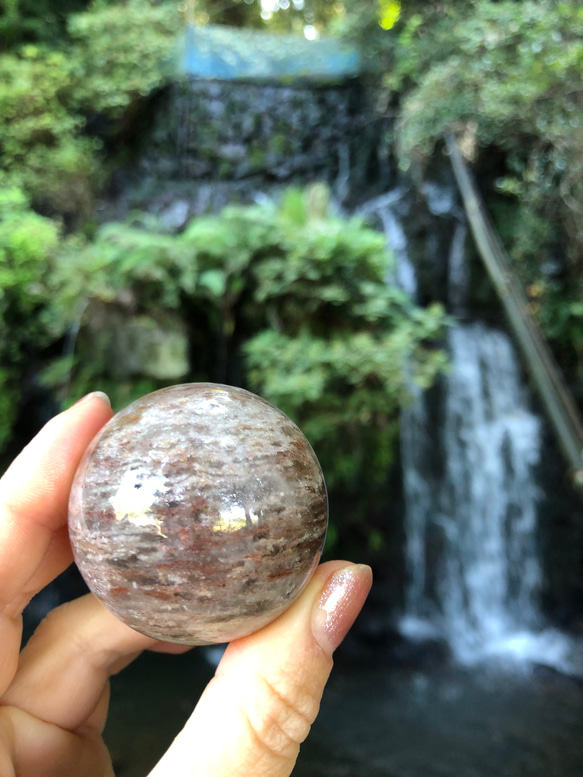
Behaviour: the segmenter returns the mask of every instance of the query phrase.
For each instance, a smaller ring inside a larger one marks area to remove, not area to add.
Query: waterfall
[[[539,419],[529,410],[514,349],[507,335],[478,323],[453,326],[447,338],[452,370],[443,382],[440,430],[428,424],[427,397],[417,397],[416,406],[402,417],[402,429],[409,585],[407,592],[405,630],[420,622],[430,623],[450,644],[455,655],[466,661],[480,652],[501,649],[520,634],[539,626],[537,602],[541,579],[536,543],[537,498],[536,470],[540,456],[541,429]]]
[[[542,629],[538,606],[542,575],[537,545],[537,469],[541,455],[541,420],[531,411],[515,348],[508,334],[483,323],[458,321],[448,332],[446,345],[450,358],[450,371],[431,394],[424,394],[413,385],[414,400],[401,417],[401,450],[405,512],[405,547],[407,576],[404,611],[399,628],[407,637],[446,639],[456,659],[467,664],[492,655],[506,655],[561,664],[565,649],[558,633]],[[453,314],[466,315],[467,273],[465,258],[466,224],[456,209],[452,193],[435,186],[427,194],[429,210],[436,216],[453,218],[448,256],[448,303]],[[401,198],[390,194],[368,203],[362,211],[378,214],[397,264],[393,279],[413,297],[417,294],[414,268],[408,256],[405,234],[396,206]]]
[[[407,238],[397,210],[398,204],[402,202],[407,193],[405,187],[398,187],[385,194],[368,201],[358,211],[359,215],[366,217],[376,216],[379,220],[394,258],[391,274],[386,280],[406,292],[410,298],[415,299],[417,294],[417,284],[413,265],[409,258]]]

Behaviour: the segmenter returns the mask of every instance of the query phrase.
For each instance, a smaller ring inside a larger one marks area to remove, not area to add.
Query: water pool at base
[[[301,752],[293,777],[577,777],[583,776],[583,682],[543,669],[529,671],[482,667],[469,670],[451,666],[437,666],[429,671],[413,668],[353,664],[340,654],[324,697],[320,715]],[[111,711],[105,738],[112,752],[116,777],[144,777],[178,732],[214,670],[199,650],[181,657],[146,654],[112,681]]]

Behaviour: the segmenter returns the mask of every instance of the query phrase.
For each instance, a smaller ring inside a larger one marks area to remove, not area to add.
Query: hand
[[[99,394],[92,394],[49,422],[14,462],[0,482],[0,776],[5,777],[102,777],[113,775],[111,761],[102,738],[109,700],[109,679],[145,649],[182,653],[186,648],[145,637],[121,623],[90,594],[54,609],[44,620],[19,656],[23,610],[29,600],[73,561],[67,533],[67,503],[73,475],[87,445],[113,412]],[[155,777],[287,777],[291,774],[300,746],[317,714],[322,692],[332,666],[332,654],[354,621],[371,587],[370,568],[336,561],[322,564],[298,600],[274,622],[251,636],[232,642],[183,730],[150,775]]]

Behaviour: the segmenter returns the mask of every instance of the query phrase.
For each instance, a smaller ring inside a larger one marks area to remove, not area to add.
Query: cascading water
[[[536,544],[537,489],[535,475],[540,455],[540,421],[528,408],[512,344],[506,335],[478,323],[452,327],[447,338],[452,372],[443,380],[443,412],[439,441],[427,421],[427,412],[415,410],[403,416],[403,448],[407,533],[407,563],[410,582],[407,593],[405,630],[421,620],[430,623],[447,639],[457,657],[465,661],[482,653],[505,649],[521,632],[538,627],[537,596],[541,581]],[[437,469],[431,457],[442,457]],[[436,558],[429,558],[431,544]],[[417,403],[425,403],[427,398],[418,398]]]
[[[507,655],[562,664],[565,644],[555,632],[542,631],[537,601],[542,580],[537,544],[537,503],[539,496],[536,478],[541,450],[541,420],[530,410],[515,349],[508,335],[483,323],[459,323],[449,329],[446,346],[450,355],[450,371],[430,397],[411,386],[416,400],[401,415],[401,440],[404,486],[407,582],[401,632],[413,638],[436,637],[446,639],[457,659],[467,664],[491,655]],[[426,196],[433,215],[454,217],[448,265],[448,293],[451,312],[465,313],[467,290],[466,268],[464,259],[466,226],[456,209],[452,193],[435,186]],[[387,195],[368,204],[363,210],[379,215],[398,266],[394,276],[411,296],[416,296],[415,273],[406,251],[405,234],[395,207],[400,198]]]
[[[407,191],[403,187],[399,187],[368,202],[359,209],[359,214],[365,217],[375,215],[379,218],[389,246],[394,257],[391,277],[387,278],[387,282],[392,283],[403,290],[412,299],[416,298],[417,288],[414,268],[409,258],[408,251],[407,238],[399,217],[396,211],[396,207],[402,200]]]

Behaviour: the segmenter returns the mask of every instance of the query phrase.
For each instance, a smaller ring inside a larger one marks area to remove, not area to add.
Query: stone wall
[[[145,209],[167,218],[169,227],[178,228],[194,215],[216,210],[233,201],[250,202],[261,192],[270,193],[284,186],[320,180],[329,184],[340,201],[346,201],[361,192],[370,191],[371,179],[382,174],[377,155],[385,124],[368,104],[366,91],[356,78],[343,83],[320,85],[305,81],[284,84],[276,83],[215,81],[184,78],[167,89],[152,102],[140,133],[140,141],[132,171],[125,171],[121,189],[126,208]],[[125,215],[123,208],[115,217]]]

